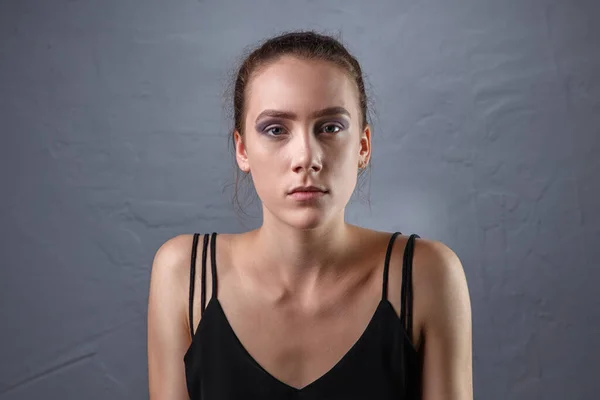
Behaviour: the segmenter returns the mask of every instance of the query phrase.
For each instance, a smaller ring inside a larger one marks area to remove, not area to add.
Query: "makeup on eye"
[[[346,129],[348,124],[343,121],[338,122],[332,122],[320,124],[320,132],[327,134],[335,134]],[[264,123],[259,124],[256,128],[259,133],[263,133],[269,136],[281,136],[281,134],[275,134],[269,133],[271,130],[276,129],[285,130],[284,126],[278,125],[272,125],[272,120]],[[329,127],[337,128],[337,130],[333,132],[331,131],[327,131],[323,132],[323,128],[331,128]]]

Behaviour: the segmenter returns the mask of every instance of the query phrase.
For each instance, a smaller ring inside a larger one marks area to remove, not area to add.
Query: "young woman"
[[[440,242],[409,235],[371,230],[345,223],[344,210],[356,186],[358,171],[367,167],[371,154],[371,132],[367,117],[367,102],[360,65],[336,39],[313,32],[293,32],[269,39],[247,57],[239,69],[234,90],[234,127],[232,134],[238,168],[251,177],[264,210],[261,228],[241,234],[183,234],[166,241],[156,253],[152,268],[148,310],[148,346],[150,400],[194,399],[213,400],[240,399],[362,399],[390,399],[461,400],[472,399],[472,344],[470,300],[463,268],[455,253]]]

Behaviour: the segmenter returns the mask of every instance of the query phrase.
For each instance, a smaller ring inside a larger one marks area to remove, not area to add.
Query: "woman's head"
[[[244,60],[237,73],[233,90],[234,128],[231,135],[239,170],[251,176],[257,193],[262,201],[264,213],[298,227],[307,229],[319,225],[333,217],[341,215],[355,187],[359,170],[365,168],[369,162],[371,146],[371,134],[368,119],[367,99],[361,69],[355,58],[334,38],[312,32],[292,32],[267,40]],[[295,187],[310,185],[320,187],[326,192],[307,201],[302,194],[290,195]]]

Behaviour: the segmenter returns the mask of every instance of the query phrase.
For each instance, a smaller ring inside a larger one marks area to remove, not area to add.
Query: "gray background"
[[[101,1],[4,0],[0,2],[0,214],[2,263],[0,273],[0,399],[147,399],[146,312],[150,266],[155,251],[166,239],[184,232],[237,232],[257,226],[259,218],[238,218],[230,202],[233,165],[228,146],[229,121],[222,107],[222,92],[245,47],[284,30],[311,28],[340,36],[362,63],[375,104],[373,172],[347,209],[348,221],[381,230],[411,232],[447,243],[461,257],[469,283],[473,315],[474,385],[476,399],[594,399],[600,389],[600,302],[598,297],[600,245],[600,4],[597,0],[413,1],[266,1],[117,0]]]

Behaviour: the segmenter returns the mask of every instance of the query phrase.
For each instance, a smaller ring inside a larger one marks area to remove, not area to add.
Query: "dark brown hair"
[[[284,56],[294,56],[302,59],[326,61],[333,63],[345,71],[356,85],[359,95],[359,108],[361,112],[361,132],[367,124],[372,125],[370,115],[371,110],[369,98],[367,97],[363,75],[359,62],[348,51],[339,40],[333,37],[310,30],[286,32],[266,40],[257,47],[248,49],[240,65],[237,69],[228,89],[229,107],[232,107],[232,114],[233,126],[230,132],[230,145],[233,145],[233,155],[235,163],[235,144],[234,133],[236,129],[243,137],[245,133],[246,95],[249,82],[259,69],[263,68]],[[235,187],[233,201],[241,210],[242,206],[239,201],[238,185],[240,169],[235,167]],[[364,173],[365,169],[359,171],[359,178]],[[370,171],[371,163],[366,167]]]

